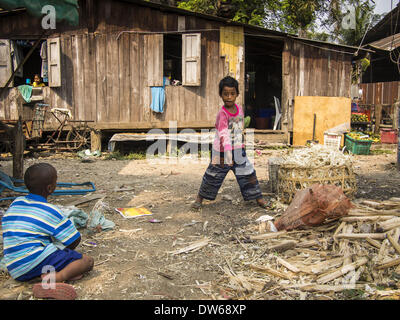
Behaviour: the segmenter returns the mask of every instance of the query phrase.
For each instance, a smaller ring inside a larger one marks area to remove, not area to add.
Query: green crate
[[[372,140],[357,140],[345,135],[345,144],[346,150],[347,150],[354,154],[361,155],[367,155],[370,153],[370,149],[372,142]]]

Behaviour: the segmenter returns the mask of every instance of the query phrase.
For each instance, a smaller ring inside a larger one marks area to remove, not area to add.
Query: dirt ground
[[[103,194],[109,209],[105,211],[105,217],[116,224],[113,230],[89,234],[86,229],[81,229],[82,240],[77,250],[95,258],[95,268],[80,280],[71,282],[78,294],[78,299],[122,299],[133,300],[152,299],[222,299],[225,295],[218,288],[218,281],[224,274],[222,269],[228,262],[243,259],[243,252],[251,256],[262,250],[268,241],[260,241],[255,245],[233,240],[257,230],[255,220],[261,215],[270,214],[283,209],[276,202],[275,195],[269,193],[268,180],[268,158],[288,153],[287,149],[278,150],[264,149],[255,159],[255,168],[265,197],[274,205],[272,210],[260,209],[254,202],[244,203],[233,173],[229,173],[216,200],[212,202],[206,201],[201,212],[191,212],[190,205],[194,200],[208,163],[194,163],[189,160],[183,160],[178,164],[164,163],[149,163],[145,160],[106,160],[102,158],[89,163],[82,162],[77,156],[64,154],[25,159],[24,168],[39,162],[48,162],[58,170],[58,182],[78,182],[93,181],[96,187],[96,194]],[[396,168],[397,156],[395,146],[385,146],[385,153],[354,157],[358,185],[357,198],[382,200],[400,196],[400,174]],[[20,284],[5,274],[0,272],[0,299],[32,299],[32,285],[36,281]],[[152,218],[161,220],[161,223],[150,223],[148,218],[123,219],[113,208],[143,206],[154,212]],[[172,255],[171,251],[182,248],[207,236],[209,244],[194,252]],[[83,196],[59,196],[48,198],[51,203],[65,205]],[[11,176],[12,170],[12,160],[2,160],[0,169]],[[95,204],[95,200],[78,206],[88,213]],[[261,299],[280,299],[276,296],[263,295]],[[310,294],[306,299],[318,299],[317,295]],[[2,209],[6,209],[9,202],[1,202]]]

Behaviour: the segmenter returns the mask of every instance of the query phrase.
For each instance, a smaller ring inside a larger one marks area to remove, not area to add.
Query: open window
[[[172,85],[177,85],[182,84],[182,36],[174,34],[168,34],[164,36],[164,76],[169,80],[166,82]]]
[[[44,86],[57,87],[61,86],[60,42],[60,38],[51,38],[53,39],[43,40],[39,43],[31,54],[20,68],[17,67],[24,61],[35,44],[38,40],[26,39],[4,39],[0,40],[0,86],[3,87],[9,79],[14,71],[18,68],[13,80],[9,86],[17,86],[29,83],[33,84],[35,74],[39,75],[42,79]]]
[[[144,56],[145,70],[147,70],[147,86],[162,86],[166,78],[166,84],[190,86],[201,86],[201,33],[195,34],[189,34],[177,35],[169,34],[165,35],[159,34],[144,35]]]

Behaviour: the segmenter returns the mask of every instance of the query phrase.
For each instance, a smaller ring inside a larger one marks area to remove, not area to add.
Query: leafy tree
[[[351,28],[346,28],[342,26],[342,28],[337,28],[337,32],[340,43],[351,45],[359,45],[363,39],[366,32],[377,23],[381,19],[381,15],[374,14],[375,4],[370,1],[364,0],[347,0],[348,4],[354,8],[354,14],[353,18],[355,20]]]
[[[266,27],[266,28],[299,35],[300,36],[325,41],[333,41],[350,45],[356,45],[360,43],[368,27],[371,28],[382,16],[374,14],[375,4],[374,0],[333,0],[329,1],[323,0],[183,0],[178,2],[178,7],[192,11],[217,15],[221,15],[221,8],[227,5],[230,9],[227,16],[227,11],[224,11],[225,16],[239,22]],[[349,17],[348,8],[355,8],[350,12],[355,18],[355,23],[352,28],[346,28],[346,24],[342,22]],[[326,31],[320,31],[323,27]]]

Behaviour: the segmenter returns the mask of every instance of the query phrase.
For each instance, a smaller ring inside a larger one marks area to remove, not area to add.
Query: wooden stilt
[[[101,143],[102,135],[100,130],[92,130],[91,133],[91,152],[99,151],[101,152],[102,145]]]
[[[23,163],[24,145],[24,141],[25,139],[22,128],[22,120],[20,116],[19,119],[15,128],[14,137],[13,159],[13,177],[17,179],[22,179],[23,177]]]

